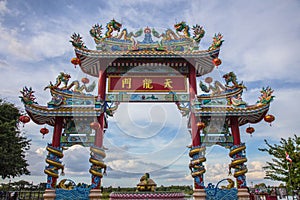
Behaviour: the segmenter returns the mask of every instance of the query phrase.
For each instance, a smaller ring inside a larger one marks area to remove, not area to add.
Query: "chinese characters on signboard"
[[[184,76],[129,76],[109,76],[108,79],[108,92],[172,92],[187,92],[186,77]]]

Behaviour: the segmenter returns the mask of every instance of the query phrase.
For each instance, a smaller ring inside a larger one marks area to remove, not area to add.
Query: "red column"
[[[63,125],[63,117],[59,116],[58,115],[55,119],[55,123],[53,133],[52,142],[52,146],[58,148],[60,147],[60,141]],[[52,177],[52,180],[51,187],[54,188],[56,187],[57,179],[56,177]]]
[[[193,104],[195,97],[195,96],[197,93],[196,78],[196,74],[195,69],[192,65],[189,70],[189,86],[190,102],[191,106]],[[197,128],[197,124],[195,114],[192,112],[191,111],[190,118],[191,127],[192,137],[192,146],[198,146],[201,144],[200,141],[200,136],[198,133]]]
[[[236,151],[236,149],[239,145],[243,145],[241,144],[240,133],[239,128],[238,117],[231,117],[230,119],[230,123],[231,131],[233,138],[233,144]],[[246,187],[246,178],[245,174],[243,174],[236,177],[237,187],[237,188],[241,188]],[[232,162],[237,159],[240,159],[241,157],[245,157],[241,151],[243,150],[239,151],[233,155],[232,156],[233,159]],[[239,171],[247,167],[243,163],[236,167],[235,168],[235,174],[237,170],[238,171]],[[235,149],[230,149],[233,150]]]
[[[189,89],[190,101],[190,105],[192,106],[195,100],[197,92],[196,77],[196,72],[194,66],[190,66],[189,73]],[[193,147],[202,145],[201,144],[200,135],[197,125],[197,122],[196,117],[193,111],[191,109],[190,116],[191,129],[192,139],[192,145]],[[203,188],[203,175],[198,175],[200,176],[194,177],[194,187],[195,189],[199,189]]]
[[[54,147],[60,147],[60,141],[63,125],[63,117],[58,117],[58,115],[55,119],[55,124],[53,132],[52,145]]]
[[[232,117],[231,116],[230,121],[231,130],[233,138],[233,143],[234,145],[238,145],[241,144],[240,135],[238,120],[238,118],[236,117]]]
[[[100,124],[100,128],[96,130],[94,146],[100,148],[102,148],[103,144],[104,124],[105,126],[104,119],[105,117],[103,112],[97,118],[98,123]],[[101,101],[105,101],[106,87],[106,74],[105,70],[101,69],[99,71],[98,90],[98,98],[99,96]],[[92,184],[95,190],[96,189],[100,189],[101,185],[101,179],[102,177],[92,174]],[[92,169],[98,167],[93,164],[91,168]],[[101,173],[103,173],[102,170],[101,168]]]
[[[103,101],[105,100],[106,88],[106,74],[105,70],[101,69],[100,69],[99,73],[98,88],[98,97],[100,97]],[[97,131],[95,137],[95,146],[100,147],[104,146],[103,145],[103,144],[104,124],[104,113],[101,113],[99,117],[97,117],[97,119],[100,125],[100,127]]]
[[[95,137],[95,141],[94,145],[98,147],[102,148],[103,144],[104,127],[105,123],[104,122],[104,113],[101,113],[101,115],[97,117],[97,121],[99,122],[100,126],[100,127],[101,128],[97,129]]]

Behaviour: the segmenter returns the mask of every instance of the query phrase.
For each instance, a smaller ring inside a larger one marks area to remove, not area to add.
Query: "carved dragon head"
[[[114,31],[118,31],[119,32],[122,26],[122,24],[118,22],[114,19],[113,19],[107,24],[110,25],[113,29]]]
[[[187,26],[186,22],[182,21],[183,22],[180,22],[174,25],[175,30],[177,31],[181,31],[185,28],[186,28]]]
[[[237,79],[235,73],[234,72],[230,72],[224,75],[223,76],[224,80],[225,78],[226,84],[229,84],[231,82],[236,82]]]

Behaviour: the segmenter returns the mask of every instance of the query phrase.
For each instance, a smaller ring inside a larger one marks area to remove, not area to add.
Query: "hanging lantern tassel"
[[[271,124],[275,119],[275,117],[273,115],[269,114],[265,116],[264,119],[266,122],[270,123],[270,127],[271,126],[273,125]]]

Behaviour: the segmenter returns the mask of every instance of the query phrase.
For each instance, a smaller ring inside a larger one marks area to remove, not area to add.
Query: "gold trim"
[[[233,155],[237,153],[246,149],[246,146],[241,146],[239,147],[234,149],[230,151],[229,156],[232,157],[233,157]]]

